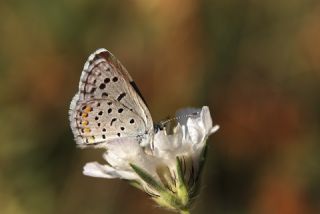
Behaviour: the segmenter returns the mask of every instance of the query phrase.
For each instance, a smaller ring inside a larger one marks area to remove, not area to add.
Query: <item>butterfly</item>
[[[80,79],[78,92],[74,96],[70,105],[69,114],[70,125],[76,142],[80,147],[84,147],[93,145],[99,147],[118,140],[128,138],[136,140],[140,145],[146,145],[151,142],[154,134],[154,128],[152,118],[144,100],[138,88],[126,69],[114,55],[107,50],[102,48],[95,51],[88,59],[84,66]]]

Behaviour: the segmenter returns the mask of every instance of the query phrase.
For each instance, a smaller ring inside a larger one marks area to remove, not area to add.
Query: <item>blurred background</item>
[[[215,122],[222,128],[209,139],[208,159],[204,170],[202,190],[194,206],[193,213],[252,214],[299,214],[320,213],[320,21],[320,2],[316,0],[285,0],[281,1],[233,0],[134,0],[124,1],[70,0],[64,1],[14,0],[0,2],[0,120],[2,124],[0,150],[0,214],[24,214],[79,213],[83,214],[118,213],[170,213],[157,207],[145,194],[122,181],[93,178],[82,175],[82,166],[88,161],[101,161],[101,151],[76,149],[68,119],[68,109],[72,96],[76,93],[82,68],[89,54],[97,48],[104,47],[114,53],[130,72],[148,103],[155,122],[174,114],[177,109],[189,106],[199,107],[209,105]]]

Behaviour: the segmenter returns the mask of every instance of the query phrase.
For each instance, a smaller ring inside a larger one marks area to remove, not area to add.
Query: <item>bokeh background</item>
[[[253,214],[299,214],[320,213],[320,2],[316,0],[270,0],[266,1],[248,0],[241,1],[235,0],[131,0],[125,1],[69,0],[65,1],[17,0],[0,2],[0,137],[0,214],[31,214],[76,213],[82,214],[109,213],[170,213],[159,208],[144,194],[120,180],[108,180],[82,176],[82,166],[89,161],[101,161],[101,151],[76,149],[68,119],[68,108],[72,97],[76,92],[82,67],[89,54],[99,47],[104,47],[112,51],[129,70],[147,101],[154,120],[158,121],[174,113],[179,108],[190,106],[199,107],[207,104],[212,112],[214,121],[221,126],[219,132],[210,137],[207,163],[204,170],[202,189],[192,213]]]

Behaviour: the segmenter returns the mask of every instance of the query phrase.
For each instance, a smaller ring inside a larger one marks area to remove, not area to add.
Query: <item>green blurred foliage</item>
[[[183,0],[79,1],[71,0],[65,1],[16,0],[0,2],[0,96],[1,100],[0,117],[2,122],[0,152],[0,213],[6,214],[39,213],[43,214],[60,213],[164,213],[147,196],[120,180],[108,180],[86,177],[81,174],[82,166],[89,161],[101,160],[101,151],[76,149],[70,129],[67,112],[72,97],[76,91],[82,67],[88,55],[97,48],[104,47],[113,52],[127,68],[136,81],[145,97],[155,121],[159,121],[183,107],[209,105],[215,122],[221,126],[221,130],[209,139],[208,161],[204,170],[202,190],[194,209],[194,213],[259,213],[285,214],[320,213],[320,136],[319,132],[320,124],[320,2],[313,0],[256,1],[252,0],[241,1],[231,0],[201,1]]]

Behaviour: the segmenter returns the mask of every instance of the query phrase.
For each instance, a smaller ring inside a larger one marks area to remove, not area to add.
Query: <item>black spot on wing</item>
[[[99,87],[101,89],[103,89],[107,86],[103,83],[101,83]]]
[[[110,126],[114,125],[112,124],[118,119],[115,118],[114,117],[111,121]]]
[[[126,93],[122,93],[118,96],[117,100],[120,101],[122,100],[120,99],[123,99],[126,95]]]

